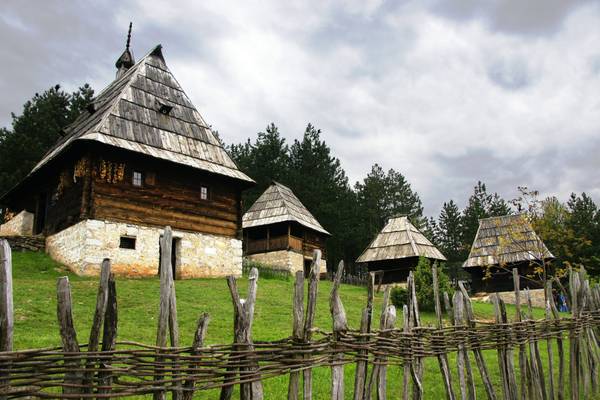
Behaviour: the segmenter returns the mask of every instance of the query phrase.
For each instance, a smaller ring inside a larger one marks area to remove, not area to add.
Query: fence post
[[[367,349],[359,349],[357,352],[357,358],[354,387],[354,400],[362,400],[366,398],[365,389],[366,391],[366,385],[369,353]],[[361,339],[361,343],[368,343],[369,339],[368,334],[370,334],[372,310],[373,306],[374,286],[374,277],[372,273],[368,273],[367,304],[362,311],[360,329],[361,335],[365,335]]]
[[[459,380],[461,388],[461,400],[475,400],[476,394],[472,370],[468,353],[464,344],[459,344],[458,348],[457,367],[459,376]],[[462,292],[456,291],[453,297],[453,310],[454,324],[456,328],[466,328],[464,308],[464,301]]]
[[[455,400],[455,396],[453,388],[451,375],[448,363],[448,359],[446,354],[440,354],[437,358],[442,375],[446,392],[446,396],[448,400]],[[443,336],[442,328],[443,328],[441,307],[437,269],[437,265],[435,263],[432,267],[432,276],[434,295],[434,302],[436,317],[436,326]]]
[[[295,274],[295,279],[293,299],[293,330],[292,335],[294,344],[299,343],[302,339],[303,334],[304,304],[304,271],[297,271]],[[288,391],[288,400],[298,400],[299,391],[300,375],[300,371],[291,371],[290,373]]]
[[[513,268],[512,271],[515,300],[515,317],[518,324],[515,326],[517,338],[519,339],[519,354],[520,386],[519,384],[520,392],[520,400],[527,400],[528,398],[527,387],[528,389],[527,380],[527,367],[528,369],[525,343],[520,336],[524,336],[523,329],[524,326],[522,322],[520,292],[520,279],[517,268]]]
[[[479,341],[474,341],[472,344],[473,351],[476,363],[481,377],[489,400],[496,400],[497,398],[488,372],[486,363],[479,345]],[[469,299],[468,293],[462,282],[458,282],[459,288],[463,296],[467,322],[467,327],[471,328],[475,328],[475,319],[470,298]]]
[[[334,279],[330,297],[330,310],[333,322],[333,327],[334,353],[332,357],[332,381],[331,396],[332,400],[344,400],[344,368],[343,364],[344,354],[340,350],[338,343],[343,335],[348,330],[347,321],[345,310],[339,294],[339,288],[344,268],[343,261],[340,261]]]
[[[198,320],[191,351],[191,356],[197,356],[201,354],[201,348],[203,347],[210,318],[209,314],[205,313]],[[184,384],[185,391],[183,391],[182,398],[184,400],[192,400],[194,393],[194,389],[195,379],[189,375],[195,374],[198,368],[192,360],[190,367],[189,373],[186,373],[187,379]]]
[[[107,302],[104,319],[102,343],[101,351],[105,352],[109,352],[114,350],[116,345],[118,314],[117,303],[116,286],[114,274],[110,273],[108,281],[108,289]],[[98,374],[98,393],[110,393],[112,382],[111,373],[108,368],[111,362],[105,361],[103,363],[103,369],[100,370]]]
[[[559,358],[559,372],[557,390],[558,400],[564,400],[564,382],[565,378],[564,367],[564,349],[563,345],[562,332],[558,329],[556,338],[558,354]],[[557,327],[560,320],[560,315],[556,306],[552,292],[552,281],[548,281],[547,284],[547,289],[546,289],[549,294],[547,297],[552,315],[553,318],[557,325]]]
[[[408,300],[409,306],[408,308],[409,312],[409,333],[416,327],[420,327],[420,318],[416,293],[413,271],[410,271],[407,282],[408,293],[409,301]],[[413,399],[418,400],[422,399],[423,395],[422,377],[423,371],[423,367],[420,359],[417,355],[413,355],[410,369],[413,382]]]
[[[10,247],[7,240],[0,238],[0,330],[0,351],[13,351],[13,336],[14,322],[12,276],[12,256]],[[10,379],[7,373],[2,373],[0,379],[0,386],[6,384],[7,386],[6,392],[9,392]],[[0,399],[7,398],[0,394]]]
[[[64,353],[79,353],[80,351],[73,322],[72,309],[72,302],[70,286],[68,276],[58,278],[57,287],[57,315],[62,343]],[[64,377],[63,394],[76,394],[80,393],[81,380],[79,372],[66,372]],[[80,367],[80,362],[77,357],[74,361],[69,360],[69,355],[65,354],[65,366],[72,370],[77,371]]]
[[[306,316],[304,322],[303,340],[308,343],[311,339],[312,335],[312,330],[316,311],[317,299],[321,254],[321,250],[315,249],[313,255],[313,260],[311,266],[309,280],[307,305],[306,310]],[[304,400],[312,400],[312,368],[308,368],[303,371],[303,396]],[[309,354],[307,357],[311,357]]]
[[[571,312],[573,320],[573,327],[570,333],[570,367],[569,374],[571,394],[571,399],[575,400],[579,400],[580,395],[579,390],[579,346],[578,333],[580,321],[579,304],[579,275],[575,273],[570,268],[569,273],[569,283],[571,306]]]

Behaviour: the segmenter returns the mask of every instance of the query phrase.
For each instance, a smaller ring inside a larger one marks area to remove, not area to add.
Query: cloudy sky
[[[428,214],[437,213],[443,201],[452,198],[462,206],[479,178],[507,198],[515,198],[517,185],[525,185],[564,199],[571,191],[586,191],[600,202],[600,1],[527,0],[387,1],[367,0],[333,1],[163,1],[74,2],[8,0],[0,10],[0,93],[0,125],[9,125],[11,111],[19,112],[24,100],[58,82],[70,90],[88,81],[98,91],[115,78],[114,62],[123,50],[128,22],[133,21],[132,47],[137,58],[161,42],[167,63],[203,116],[228,143],[239,142],[261,130],[272,120],[290,142],[299,137],[309,121],[323,130],[324,137],[353,181],[363,178],[374,162],[403,172],[422,197]]]

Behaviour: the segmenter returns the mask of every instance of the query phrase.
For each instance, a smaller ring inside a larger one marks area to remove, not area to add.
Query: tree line
[[[240,169],[256,180],[257,185],[243,193],[244,207],[246,211],[274,179],[289,186],[303,203],[332,235],[327,244],[330,267],[343,259],[350,266],[391,217],[404,214],[437,246],[448,259],[447,268],[456,272],[467,257],[478,228],[478,219],[518,212],[527,212],[536,230],[556,257],[556,263],[562,266],[585,265],[592,275],[600,276],[600,212],[590,195],[573,193],[565,203],[554,197],[539,199],[537,191],[520,188],[518,198],[506,200],[497,193],[489,191],[484,182],[476,182],[464,208],[460,208],[453,198],[444,202],[438,216],[424,216],[421,198],[401,172],[373,164],[368,174],[357,182],[351,183],[340,162],[322,137],[322,131],[309,123],[300,137],[289,144],[273,122],[265,129],[243,143],[226,145],[227,149]],[[86,84],[70,94],[57,85],[25,102],[21,115],[12,114],[11,128],[0,128],[0,193],[4,193],[25,176],[49,148],[64,134],[64,130],[91,101],[94,91]]]

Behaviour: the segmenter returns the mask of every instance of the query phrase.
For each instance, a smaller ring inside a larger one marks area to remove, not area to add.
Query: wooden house
[[[111,257],[114,271],[119,274],[140,276],[157,274],[160,256],[159,239],[164,227],[169,224],[174,230],[174,271],[176,277],[196,277],[240,275],[242,254],[241,217],[241,191],[255,182],[239,170],[192,103],[167,66],[159,44],[136,63],[128,47],[116,63],[117,70],[116,79],[97,95],[75,122],[65,129],[61,138],[33,169],[26,178],[2,197],[0,202],[16,215],[32,214],[31,233],[46,236],[46,250],[55,259],[82,275],[97,274],[103,257]]]
[[[483,219],[479,220],[479,227],[468,258],[463,265],[464,270],[470,273],[472,280],[472,291],[477,292],[498,292],[514,290],[512,269],[517,268],[521,276],[520,287],[534,289],[541,288],[541,283],[535,279],[534,269],[538,267],[543,268],[553,256],[531,226],[525,215],[517,214]]]
[[[359,264],[366,265],[369,271],[375,273],[377,282],[388,283],[405,282],[410,271],[415,269],[421,256],[433,261],[446,261],[445,257],[409,220],[407,216],[392,217],[381,231],[359,257],[356,261]]]
[[[273,182],[243,216],[244,254],[248,259],[267,264],[278,269],[286,269],[293,273],[300,270],[307,272],[311,264],[314,250],[319,248],[322,253],[320,272],[326,274],[326,251],[325,244],[326,238],[330,235],[300,201],[289,188],[277,182]]]

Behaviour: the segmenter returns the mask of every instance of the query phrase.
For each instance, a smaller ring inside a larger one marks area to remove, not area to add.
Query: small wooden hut
[[[535,266],[545,267],[547,261],[554,257],[534,230],[525,215],[517,214],[481,219],[468,259],[464,262],[463,267],[472,276],[472,291],[477,292],[491,292],[514,291],[512,268],[518,268],[521,277],[520,287],[534,289],[541,287],[541,283],[533,279]]]
[[[320,249],[323,254],[319,272],[326,273],[326,238],[330,235],[300,201],[294,194],[291,189],[277,182],[273,182],[243,216],[242,222],[244,238],[244,253],[248,259],[267,264],[279,269],[286,269],[292,272],[303,270],[307,273],[312,261],[314,249]]]
[[[432,261],[446,261],[445,257],[409,220],[407,216],[392,217],[382,230],[360,256],[356,263],[366,265],[369,271],[376,273],[378,281],[384,283],[405,282],[410,271],[415,269],[418,263],[419,257],[425,257]]]

